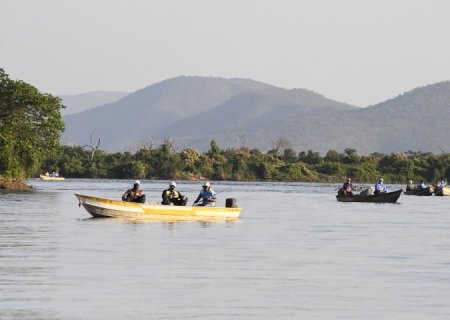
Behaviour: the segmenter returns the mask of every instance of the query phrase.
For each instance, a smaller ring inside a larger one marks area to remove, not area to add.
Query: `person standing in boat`
[[[379,178],[378,182],[375,185],[375,194],[383,193],[387,193],[388,191],[387,187],[384,185],[383,180],[384,182],[383,178]]]
[[[176,186],[176,184],[174,181],[170,181],[169,188],[163,191],[162,196],[162,200],[161,204],[164,205],[170,205],[172,204],[176,206],[186,206],[188,199],[186,196],[184,196],[179,192],[175,190]]]
[[[212,206],[214,207],[216,203],[216,194],[211,188],[211,186],[209,182],[205,182],[202,187],[202,189],[198,196],[193,205],[200,206]],[[202,200],[200,203],[198,202]]]
[[[146,201],[144,192],[140,189],[140,181],[136,180],[133,185],[133,187],[125,192],[122,196],[122,200],[127,202],[131,202],[144,203]]]
[[[342,191],[345,197],[347,195],[351,195],[353,194],[352,189],[353,191],[353,187],[351,182],[351,178],[347,178],[343,185],[342,190]]]

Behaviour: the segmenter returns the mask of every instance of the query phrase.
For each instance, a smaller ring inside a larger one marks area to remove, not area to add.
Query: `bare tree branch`
[[[96,146],[93,145],[93,134],[95,130],[93,130],[90,135],[90,140],[91,144],[89,145],[85,145],[81,147],[83,148],[87,148],[91,149],[91,153],[90,160],[92,162],[94,158],[95,153],[99,148],[101,140],[102,139],[98,138],[98,141]]]

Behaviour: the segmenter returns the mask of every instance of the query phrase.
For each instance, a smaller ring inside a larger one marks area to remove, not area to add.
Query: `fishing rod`
[[[233,188],[228,188],[226,189],[215,193],[215,195],[225,192],[226,192],[232,189]]]

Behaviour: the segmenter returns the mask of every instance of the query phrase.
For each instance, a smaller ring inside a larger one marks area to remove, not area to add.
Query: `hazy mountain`
[[[409,150],[420,151],[438,152],[443,151],[450,152],[450,141],[448,137],[450,125],[450,81],[446,81],[414,89],[397,97],[367,108],[350,113],[348,117],[351,123],[367,130],[365,135],[370,134],[377,137],[376,144],[370,144],[371,150],[384,152],[405,151]],[[363,150],[364,141],[360,141],[359,148]]]
[[[183,147],[193,146],[202,149],[207,148],[212,136],[221,147],[238,147],[243,145],[264,150],[270,149],[280,137],[286,138],[295,149],[314,147],[316,151],[324,143],[320,134],[328,125],[328,119],[340,113],[358,109],[353,106],[328,99],[316,93],[302,89],[290,90],[272,87],[265,90],[241,93],[219,106],[201,114],[181,120],[168,126],[157,132],[156,137],[171,137],[174,143]]]
[[[160,82],[131,94],[116,102],[102,106],[80,113],[64,117],[66,125],[66,131],[62,139],[63,143],[84,145],[89,142],[89,137],[92,133],[95,141],[99,136],[102,140],[101,147],[105,150],[125,150],[139,145],[148,144],[154,141],[154,134],[165,126],[186,117],[206,111],[221,104],[241,92],[260,90],[270,87],[270,85],[250,80],[240,79],[227,79],[208,77],[186,77],[182,76]]]
[[[101,148],[108,151],[125,150],[145,144],[159,145],[164,137],[171,139],[176,147],[194,147],[205,151],[213,138],[221,148],[246,146],[264,151],[272,148],[278,139],[285,138],[296,151],[312,149],[324,153],[331,149],[341,151],[347,148],[353,148],[362,153],[404,151],[408,150],[437,152],[450,150],[450,142],[446,137],[450,121],[450,82],[444,82],[415,89],[390,100],[365,108],[360,108],[331,100],[321,95],[305,89],[295,89],[289,90],[250,80],[195,77],[179,77],[166,80],[133,93],[116,102],[81,113],[64,117],[67,129],[63,142],[83,145],[89,142],[89,135],[94,131],[94,139],[102,137]]]
[[[60,95],[66,108],[62,110],[62,115],[74,114],[80,112],[102,105],[114,102],[122,98],[129,93],[118,91],[97,91],[75,95]]]

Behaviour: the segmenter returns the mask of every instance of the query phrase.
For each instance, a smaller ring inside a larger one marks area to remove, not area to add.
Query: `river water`
[[[0,319],[269,319],[450,319],[450,197],[427,197],[401,196],[397,204],[339,203],[334,196],[337,184],[213,182],[213,189],[219,193],[220,203],[233,196],[244,209],[238,221],[129,221],[91,218],[83,208],[79,208],[74,193],[78,193],[118,199],[133,181],[123,180],[68,180],[61,182],[28,181],[36,188],[31,192],[0,192]],[[167,181],[141,181],[148,200],[159,200]],[[181,182],[177,188],[187,195],[191,204],[199,192],[201,182]],[[390,186],[393,191],[402,186]]]

